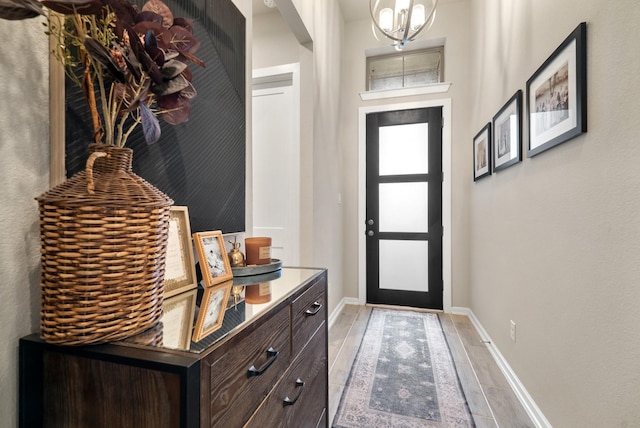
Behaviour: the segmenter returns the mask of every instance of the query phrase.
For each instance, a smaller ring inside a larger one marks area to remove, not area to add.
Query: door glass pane
[[[408,183],[383,183],[379,184],[379,232],[417,232],[424,233],[428,232],[427,204],[428,204],[428,182],[412,182]]]
[[[389,126],[384,126],[379,128],[379,172],[380,176],[391,175],[420,174],[428,174],[428,123],[413,124]]]
[[[428,241],[414,241],[380,240],[379,245],[379,254],[380,258],[379,273],[379,289],[403,290],[424,292],[428,291]]]

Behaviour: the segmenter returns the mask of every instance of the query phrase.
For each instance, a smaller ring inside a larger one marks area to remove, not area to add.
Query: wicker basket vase
[[[162,314],[165,260],[170,207],[174,202],[153,186],[132,172],[132,150],[97,144],[92,146],[86,169],[37,198],[39,206],[42,261],[41,288],[41,338],[50,343],[69,345],[92,344],[123,339],[146,330],[158,322]]]

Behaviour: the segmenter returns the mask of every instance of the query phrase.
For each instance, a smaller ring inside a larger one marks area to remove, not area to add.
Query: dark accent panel
[[[134,149],[133,166],[134,171],[174,199],[176,205],[188,205],[192,232],[222,229],[224,233],[245,231],[245,164],[246,160],[245,79],[245,18],[230,0],[164,0],[176,17],[181,16],[193,19],[194,32],[202,44],[196,54],[206,63],[206,69],[190,64],[193,75],[193,83],[199,95],[193,100],[189,121],[175,127],[161,121],[162,135],[161,140],[151,146],[146,144],[140,127],[128,138],[127,147]],[[68,177],[83,169],[88,155],[88,143],[92,141],[91,123],[81,91],[73,82],[67,79],[66,124],[66,169]]]

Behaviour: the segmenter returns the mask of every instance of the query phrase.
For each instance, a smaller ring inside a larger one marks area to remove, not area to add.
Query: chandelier
[[[377,33],[381,33],[392,41],[397,50],[402,50],[407,43],[414,40],[428,30],[431,26],[435,18],[436,6],[439,0],[370,0],[370,12],[372,20],[372,30],[377,40],[380,40]]]

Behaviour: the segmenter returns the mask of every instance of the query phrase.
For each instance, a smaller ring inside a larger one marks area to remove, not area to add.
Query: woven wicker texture
[[[118,340],[137,334],[155,325],[162,315],[166,246],[168,235],[169,211],[173,201],[131,170],[132,150],[93,144],[86,171],[77,174],[39,197],[42,274],[41,279],[41,336],[46,342],[69,345],[90,344]]]

